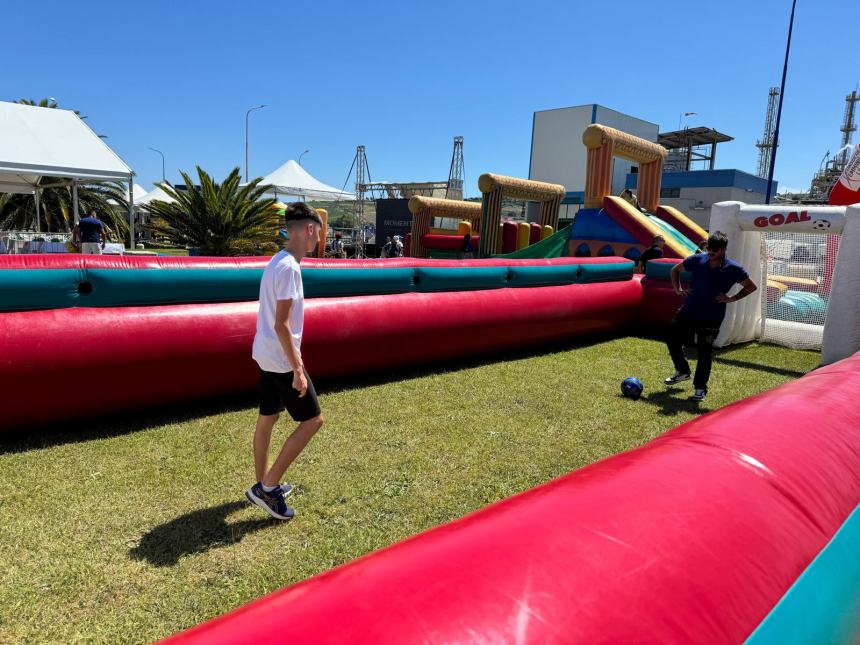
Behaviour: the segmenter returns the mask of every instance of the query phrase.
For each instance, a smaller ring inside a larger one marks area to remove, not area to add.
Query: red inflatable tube
[[[70,254],[0,255],[0,269],[82,269],[94,269],[115,268],[121,269],[194,268],[264,268],[272,258],[265,256],[241,257],[167,257],[145,256],[105,256]],[[306,257],[301,262],[303,268],[408,268],[429,266],[436,267],[499,266],[539,266],[552,265],[616,263],[630,261],[621,257],[579,258],[515,259],[496,258],[473,260],[438,260],[417,258],[359,259],[320,258]]]
[[[639,315],[639,320],[643,326],[655,328],[665,328],[670,324],[676,313],[684,303],[684,296],[679,296],[674,290],[669,282],[638,276],[633,277],[641,282],[643,292],[642,303]]]
[[[127,308],[79,308],[3,314],[0,329],[0,388],[4,397],[0,429],[63,421],[162,405],[254,389],[258,374],[250,355],[258,304],[243,303]],[[609,283],[479,291],[314,299],[306,302],[303,353],[311,374],[318,379],[362,373],[377,365],[380,345],[397,348],[387,356],[386,365],[410,365],[614,330],[634,321],[641,299],[641,290],[634,280]],[[96,383],[100,394],[96,410],[69,383]]]
[[[514,259],[496,258],[465,260],[454,260],[414,258],[366,259],[361,260],[328,258],[324,259],[312,258],[304,258],[301,263],[302,268],[356,268],[360,269],[434,267],[439,268],[514,266],[546,266],[596,264],[616,264],[631,261],[622,257],[603,257],[587,258],[563,257],[561,258],[527,259]]]
[[[498,643],[740,643],[746,639],[823,547],[860,500],[860,407],[854,403],[860,383],[860,357],[856,356],[769,392],[695,419],[630,452],[623,453],[271,595],[165,641],[172,644],[343,643],[493,642]]]
[[[116,268],[120,269],[185,268],[264,268],[271,258],[264,256],[234,257],[200,257],[130,256],[64,254],[23,254],[19,255],[0,255],[0,269],[70,269],[105,269]]]
[[[430,249],[456,251],[462,251],[464,243],[464,236],[460,235],[450,235],[426,234],[421,237],[421,243],[425,248]],[[476,249],[480,241],[480,235],[472,235],[471,240]]]

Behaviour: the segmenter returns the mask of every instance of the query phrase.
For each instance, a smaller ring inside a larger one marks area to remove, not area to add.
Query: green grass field
[[[720,353],[715,362],[711,396],[700,408],[685,399],[690,390],[667,393],[659,383],[671,370],[664,346],[655,340],[627,338],[456,365],[449,370],[419,371],[320,387],[321,400],[328,422],[287,476],[298,488],[291,501],[299,514],[290,524],[276,523],[244,501],[243,490],[252,483],[251,435],[256,414],[252,400],[243,399],[81,425],[53,433],[0,439],[0,643],[145,643],[220,614],[257,597],[615,453],[638,446],[683,421],[800,376],[818,364],[818,354],[752,344]],[[619,396],[619,380],[633,373],[645,381],[644,399],[632,402]],[[276,430],[274,451],[290,426],[283,424]]]

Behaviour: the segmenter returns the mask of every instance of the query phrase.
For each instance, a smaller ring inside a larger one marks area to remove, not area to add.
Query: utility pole
[[[779,95],[779,100],[771,154],[770,166],[767,181],[766,197],[765,204],[770,204],[772,193],[772,186],[778,142],[781,114],[783,105],[787,72],[787,67],[789,59],[791,41],[796,5],[796,0],[792,0],[792,8],[791,10],[784,65]]]
[[[245,178],[246,184],[249,180],[248,173],[249,141],[249,116],[252,111],[259,110],[268,106],[262,103],[261,105],[248,109],[246,113],[245,124]]]

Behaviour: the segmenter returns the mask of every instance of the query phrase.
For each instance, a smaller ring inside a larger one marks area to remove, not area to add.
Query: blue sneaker
[[[279,485],[282,492],[285,497],[289,495],[293,492],[294,488],[291,484],[287,483],[282,483]]]
[[[250,502],[260,507],[273,517],[282,520],[289,520],[293,518],[295,513],[293,509],[286,505],[282,488],[278,487],[270,492],[266,492],[263,488],[261,483],[257,482],[256,484],[246,491],[246,496]]]

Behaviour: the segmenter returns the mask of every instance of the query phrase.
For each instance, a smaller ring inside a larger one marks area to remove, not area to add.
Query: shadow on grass
[[[715,352],[713,362],[746,369],[749,369],[787,377],[798,378],[805,375],[807,372],[800,370],[795,370],[759,363],[755,363],[721,356],[719,352]]]
[[[270,518],[265,518],[229,523],[226,520],[229,515],[248,505],[246,501],[235,501],[191,512],[153,528],[141,538],[140,543],[129,551],[129,557],[138,560],[144,560],[155,567],[165,567],[174,566],[182,556],[205,552],[211,549],[238,543],[246,535],[271,526],[280,521]]]
[[[147,410],[136,410],[101,418],[72,422],[62,425],[57,423],[0,433],[0,453],[15,453],[67,444],[114,437],[173,423],[181,423],[213,415],[255,408],[257,404],[256,392],[251,392],[213,399],[174,404],[164,407]],[[326,379],[315,384],[318,393],[323,395],[394,382],[414,379],[436,374],[441,374],[503,362],[536,357],[593,345],[618,338],[617,334],[603,334],[535,346],[427,363],[421,365],[386,368],[384,363],[367,373],[349,377]]]
[[[659,408],[658,413],[665,416],[672,416],[680,412],[695,414],[701,414],[711,411],[703,403],[689,400],[690,392],[679,388],[652,391],[638,400],[655,406]]]

